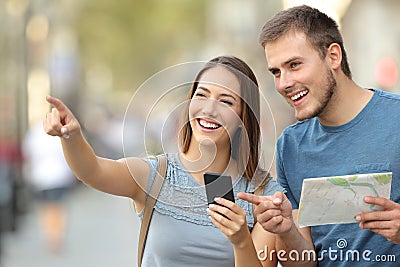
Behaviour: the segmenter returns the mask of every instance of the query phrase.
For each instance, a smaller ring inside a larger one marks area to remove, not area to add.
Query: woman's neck
[[[180,160],[187,170],[197,181],[203,184],[203,175],[205,172],[222,173],[228,174],[235,178],[238,172],[236,161],[231,158],[230,153],[230,147],[224,148],[218,148],[214,145],[196,145],[190,144],[188,151],[184,153],[180,153]]]

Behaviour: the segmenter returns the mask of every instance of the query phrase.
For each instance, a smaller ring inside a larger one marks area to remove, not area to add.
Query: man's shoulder
[[[375,90],[380,98],[389,100],[390,101],[395,101],[393,102],[398,103],[400,100],[400,94],[395,93],[387,91],[386,91],[375,89]]]
[[[308,128],[315,123],[316,118],[310,118],[312,119],[301,120],[303,121],[298,121],[288,126],[283,130],[282,135],[296,135],[303,132],[307,131]]]
[[[374,113],[378,116],[383,116],[388,118],[386,119],[393,119],[393,116],[397,118],[399,118],[400,114],[400,94],[398,94],[391,92],[380,90],[375,90],[376,96],[377,94],[376,100],[373,107]]]
[[[285,143],[296,143],[303,139],[305,135],[306,137],[310,132],[314,128],[317,118],[310,118],[312,119],[308,119],[301,121],[296,122],[291,125],[287,126],[282,132],[278,139],[277,144],[278,142],[278,146],[282,145]]]

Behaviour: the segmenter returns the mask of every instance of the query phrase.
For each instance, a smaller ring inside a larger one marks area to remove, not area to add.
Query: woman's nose
[[[204,103],[201,103],[202,107],[202,113],[209,116],[215,116],[218,106],[218,101],[214,100],[216,99],[206,99],[203,101],[202,102]]]

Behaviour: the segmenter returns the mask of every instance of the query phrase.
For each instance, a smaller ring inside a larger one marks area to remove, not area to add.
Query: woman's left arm
[[[275,245],[274,235],[267,232],[257,223],[251,234],[248,228],[246,220],[246,213],[241,207],[234,203],[223,198],[219,198],[215,200],[219,205],[209,205],[208,213],[213,224],[224,233],[233,245],[235,258],[235,267],[248,266],[257,266],[270,267],[277,266],[276,258],[271,260],[268,258],[262,261],[259,258],[257,251],[267,246],[269,250],[275,248],[274,243]]]

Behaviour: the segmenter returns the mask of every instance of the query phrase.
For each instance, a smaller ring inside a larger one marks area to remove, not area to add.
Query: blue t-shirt
[[[284,130],[277,143],[277,180],[287,190],[286,194],[292,203],[294,209],[298,209],[303,179],[308,178],[368,173],[393,172],[391,200],[400,203],[400,96],[379,90],[374,90],[374,95],[361,112],[351,121],[341,126],[329,127],[321,125],[316,117],[296,123]],[[319,266],[400,266],[400,246],[392,243],[382,236],[374,233],[370,230],[360,229],[358,223],[312,226],[312,236],[319,259]]]
[[[199,184],[190,174],[181,163],[177,154],[168,154],[168,163],[166,176],[155,206],[149,229],[143,256],[142,266],[161,267],[200,266],[230,267],[234,266],[234,257],[233,248],[230,242],[222,232],[213,225],[206,211],[208,206],[204,185]],[[254,186],[243,177],[239,177],[234,180],[233,187],[235,201],[246,213],[246,222],[251,229],[255,223],[252,210],[252,204],[237,198],[237,193],[241,192],[254,193]],[[277,191],[283,191],[283,189],[276,181],[271,179],[265,187],[263,195],[272,195]],[[151,172],[147,194],[154,180],[157,167],[157,159],[147,159]],[[138,214],[142,220],[143,212]]]

